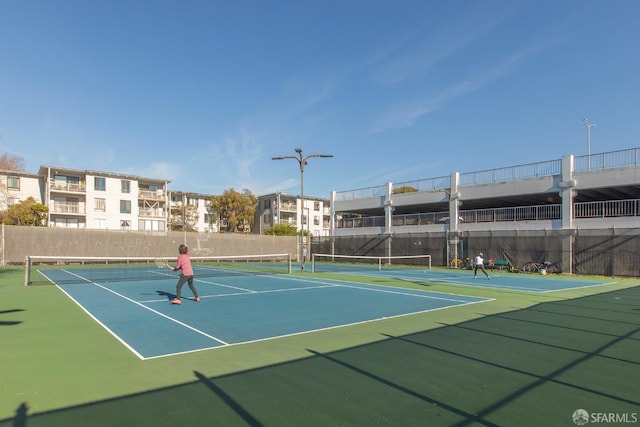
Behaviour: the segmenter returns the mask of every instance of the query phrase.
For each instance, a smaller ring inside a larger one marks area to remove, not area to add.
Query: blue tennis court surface
[[[612,283],[598,280],[570,278],[553,275],[529,274],[500,272],[496,274],[492,271],[488,271],[490,279],[486,278],[480,271],[475,279],[471,270],[460,270],[454,269],[450,270],[438,269],[429,270],[400,268],[384,268],[380,270],[376,267],[359,266],[353,267],[351,271],[329,265],[315,269],[319,272],[340,272],[340,274],[354,274],[360,276],[386,277],[417,282],[435,282],[456,285],[474,286],[540,293],[604,285]]]
[[[147,359],[304,333],[457,306],[484,302],[490,299],[418,290],[404,289],[332,280],[309,276],[305,277],[275,274],[271,275],[247,274],[197,278],[195,283],[202,300],[198,303],[192,300],[189,288],[185,286],[182,291],[183,303],[178,306],[168,303],[175,293],[176,275],[163,279],[105,282],[87,280],[83,283],[61,284],[57,286],[117,339],[141,359]]]

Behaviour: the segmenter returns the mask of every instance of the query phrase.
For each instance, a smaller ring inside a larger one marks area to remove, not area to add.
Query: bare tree
[[[25,171],[25,161],[23,157],[14,155],[7,153],[3,153],[0,157],[0,170],[19,171]]]

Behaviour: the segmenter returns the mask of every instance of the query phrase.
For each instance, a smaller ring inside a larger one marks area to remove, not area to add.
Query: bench
[[[495,269],[496,268],[500,270],[504,269],[508,269],[510,266],[508,260],[495,260],[493,264],[493,268]]]

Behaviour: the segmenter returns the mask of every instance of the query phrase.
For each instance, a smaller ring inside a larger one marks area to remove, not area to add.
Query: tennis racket
[[[168,263],[168,261],[161,258],[155,258],[154,261],[155,265],[159,268],[165,268],[172,269],[172,268]]]

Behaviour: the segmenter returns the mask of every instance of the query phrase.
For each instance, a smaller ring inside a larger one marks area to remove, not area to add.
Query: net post
[[[27,286],[29,285],[30,281],[31,261],[30,257],[29,256],[25,256],[25,260],[24,265],[25,270],[24,285]]]
[[[287,254],[287,261],[288,267],[287,265],[288,274],[291,274],[292,272],[292,265],[291,254]]]

